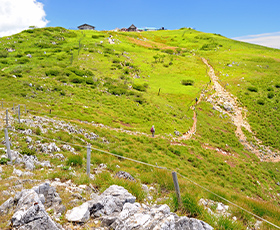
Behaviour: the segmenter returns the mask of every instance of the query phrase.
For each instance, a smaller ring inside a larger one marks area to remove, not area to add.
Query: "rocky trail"
[[[270,147],[265,146],[261,144],[261,141],[254,136],[257,143],[256,145],[248,142],[246,137],[242,130],[242,127],[246,129],[246,130],[254,135],[249,124],[246,120],[246,110],[240,106],[238,102],[236,97],[228,92],[226,90],[219,82],[219,80],[215,73],[213,68],[204,57],[202,60],[209,68],[209,72],[208,73],[214,86],[215,93],[210,96],[207,101],[211,103],[214,109],[220,112],[225,113],[231,118],[233,122],[236,127],[235,133],[239,140],[247,150],[253,153],[258,156],[261,161],[269,161],[276,162],[280,161],[280,153],[272,151]]]

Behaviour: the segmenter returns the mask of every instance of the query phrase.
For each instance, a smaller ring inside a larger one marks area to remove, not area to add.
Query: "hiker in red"
[[[154,137],[155,129],[153,124],[151,129],[152,137]]]

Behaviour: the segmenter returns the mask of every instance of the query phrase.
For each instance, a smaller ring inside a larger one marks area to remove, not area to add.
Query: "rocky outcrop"
[[[55,188],[51,187],[48,183],[44,183],[31,189],[26,189],[21,191],[16,194],[14,198],[10,198],[0,206],[0,215],[7,214],[13,211],[14,213],[11,219],[11,226],[20,229],[31,229],[56,230],[63,228],[53,221],[46,211],[44,207],[52,207],[55,211],[59,212],[63,212],[63,207],[65,212],[65,207],[63,206],[61,204],[61,200],[59,196],[55,191]]]
[[[101,220],[103,226],[108,228],[118,230],[143,229],[181,230],[212,230],[213,228],[203,221],[186,217],[180,217],[174,213],[170,212],[170,208],[166,205],[154,205],[152,208],[144,204],[135,203],[135,197],[122,187],[116,185],[112,185],[99,196],[97,195],[91,200],[78,207],[76,207],[66,212],[66,219],[69,221],[83,223],[87,221],[92,217]]]

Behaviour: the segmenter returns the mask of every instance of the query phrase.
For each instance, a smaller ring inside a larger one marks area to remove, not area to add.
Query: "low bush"
[[[275,86],[276,88],[280,88],[280,83],[276,83]]]
[[[46,71],[45,70],[45,74],[48,76],[58,76],[60,73],[61,72],[57,69],[50,69]]]
[[[22,149],[20,153],[24,155],[29,155],[27,156],[35,155],[36,154],[36,150],[34,149],[30,149],[26,147]]]
[[[267,90],[268,91],[273,91],[273,88],[272,87],[268,87]]]
[[[92,38],[95,39],[102,38],[106,36],[102,34],[98,35],[92,35]]]
[[[257,104],[262,105],[266,104],[265,103],[263,99],[258,99],[257,102]]]
[[[7,162],[10,160],[7,158],[1,158],[0,161],[1,166],[2,165],[7,164]]]
[[[190,86],[194,85],[194,81],[190,79],[186,79],[188,80],[182,80],[181,83],[183,85]]]
[[[67,159],[66,164],[69,166],[82,166],[83,162],[83,159],[81,155],[70,155]]]
[[[116,58],[112,60],[112,63],[118,63],[122,62],[118,59]]]
[[[121,85],[117,86],[111,85],[108,89],[109,92],[115,95],[122,95],[127,94],[127,87],[125,85]]]
[[[8,51],[4,50],[2,51],[0,51],[0,58],[4,58],[8,57],[8,53],[9,55]]]
[[[132,85],[133,89],[136,89],[134,90],[145,92],[146,91],[148,86],[147,83],[143,84],[144,85],[135,83]]]
[[[70,78],[70,82],[78,84],[81,83],[82,83],[86,80],[82,77],[80,77],[75,75],[71,75]]]
[[[274,97],[274,93],[273,92],[269,92],[267,96],[270,100],[271,99]]]
[[[167,49],[162,52],[164,52],[168,54],[173,54],[174,52],[175,51],[171,49]]]
[[[258,91],[257,87],[251,86],[250,86],[246,89],[249,90],[251,92],[258,92]]]
[[[67,83],[68,81],[67,77],[63,76],[60,76],[56,79],[59,81],[63,83]]]
[[[20,58],[16,61],[20,64],[25,64],[29,62],[30,62],[29,58],[25,57],[21,58]]]

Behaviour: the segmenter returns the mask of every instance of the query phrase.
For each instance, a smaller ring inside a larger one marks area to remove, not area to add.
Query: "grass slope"
[[[107,139],[109,143],[87,140],[94,147],[152,164],[156,164],[175,170],[217,193],[270,220],[276,224],[280,224],[279,198],[280,188],[276,183],[280,180],[280,163],[270,163],[260,162],[258,158],[246,150],[234,134],[235,128],[230,119],[213,110],[209,103],[203,102],[196,106],[198,118],[196,135],[190,140],[182,141],[182,145],[170,145],[174,127],[182,133],[187,131],[192,125],[193,112],[189,108],[203,88],[211,92],[206,68],[199,56],[207,58],[216,71],[223,85],[236,96],[248,110],[247,116],[252,127],[257,136],[265,144],[280,150],[279,133],[279,89],[280,51],[230,40],[220,35],[208,34],[189,29],[136,33],[85,31],[70,31],[59,27],[28,30],[16,35],[0,38],[0,98],[6,107],[15,104],[26,104],[28,109],[39,115],[49,114],[49,109],[55,115]],[[159,197],[173,190],[172,180],[168,172],[155,170],[98,153],[92,156],[92,164],[107,163],[111,172],[118,171],[116,164],[130,173],[142,183],[151,184],[156,183]],[[122,184],[135,194],[140,202],[145,196],[140,192],[139,184],[135,185],[111,178],[110,173],[103,173],[93,183],[101,190],[113,183]],[[204,212],[193,214],[215,225],[215,229],[243,229],[243,226],[249,226],[250,217],[235,209],[241,227],[231,226],[230,222],[221,219],[221,227]],[[54,132],[50,130],[43,135],[38,131],[42,138],[52,138],[82,145],[77,135],[72,137],[66,131]],[[201,197],[215,198],[188,183],[186,180],[180,179],[181,190],[196,200]],[[77,184],[92,183],[85,177],[73,178],[69,171],[60,169],[45,178],[73,179]],[[132,131],[139,131],[137,136],[109,129],[104,129],[79,122],[79,120],[104,124],[113,128],[120,128]],[[155,125],[157,137],[153,139],[140,133],[149,133],[151,125]],[[26,147],[23,135],[16,138],[19,143],[18,149]],[[186,86],[180,83],[184,80],[192,80],[194,85]],[[190,213],[190,210],[181,209],[173,202],[173,209]],[[76,148],[82,157],[85,158],[85,149]],[[108,36],[113,36],[115,44],[108,44]],[[83,167],[77,167],[77,171],[83,176],[85,172]],[[71,158],[71,153],[64,152],[65,157]],[[52,159],[52,164],[57,165],[61,163]],[[29,127],[15,127],[23,130]],[[48,157],[37,154],[43,159]],[[9,48],[16,51],[7,52]],[[11,172],[7,169],[7,177]],[[262,229],[269,229],[268,225]]]

